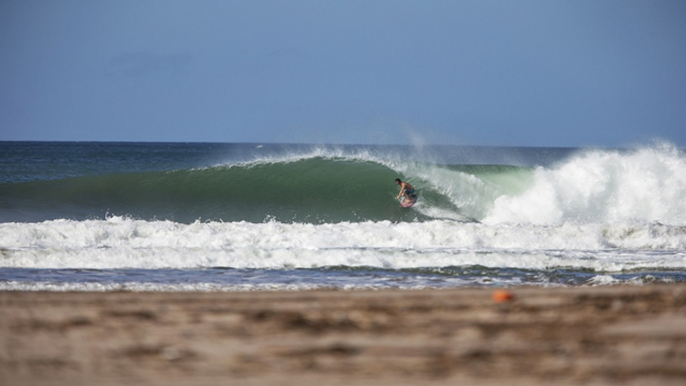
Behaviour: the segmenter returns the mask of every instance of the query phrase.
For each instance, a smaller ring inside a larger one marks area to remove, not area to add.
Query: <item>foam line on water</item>
[[[307,268],[333,266],[368,266],[390,268],[436,267],[474,265],[544,269],[551,267],[573,267],[613,271],[641,267],[670,268],[686,268],[686,227],[640,222],[622,222],[610,224],[577,224],[567,223],[555,226],[527,224],[480,224],[438,220],[420,223],[369,222],[328,224],[238,223],[205,223],[181,224],[168,221],[144,221],[116,217],[105,220],[72,221],[62,220],[39,223],[0,223],[0,248],[3,256],[0,265],[4,267],[44,268],[173,268],[222,267],[247,268],[286,267]]]

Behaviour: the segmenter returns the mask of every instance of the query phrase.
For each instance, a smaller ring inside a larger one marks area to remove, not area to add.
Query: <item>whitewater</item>
[[[589,149],[351,146],[231,144],[2,143],[0,159],[0,290],[109,290],[214,291],[388,288],[442,288],[459,286],[636,284],[686,281],[686,158],[682,150],[665,143],[631,149]],[[411,210],[399,208],[393,181],[397,176],[417,186],[419,201]]]

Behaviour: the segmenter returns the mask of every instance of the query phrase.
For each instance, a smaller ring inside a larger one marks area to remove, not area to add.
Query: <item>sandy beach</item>
[[[351,291],[218,293],[48,292],[0,292],[0,383],[4,385],[224,384],[241,385],[344,385],[541,384],[640,384],[683,385],[686,380],[686,285],[555,288],[508,288],[514,299],[498,303],[493,298],[494,289],[423,290],[419,291]]]

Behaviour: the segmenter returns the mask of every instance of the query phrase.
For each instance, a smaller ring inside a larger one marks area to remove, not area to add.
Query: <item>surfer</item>
[[[396,199],[400,198],[402,194],[407,200],[410,200],[410,195],[415,193],[414,192],[414,187],[410,184],[406,182],[401,181],[401,179],[397,178],[395,180],[396,185],[400,185],[401,189]]]

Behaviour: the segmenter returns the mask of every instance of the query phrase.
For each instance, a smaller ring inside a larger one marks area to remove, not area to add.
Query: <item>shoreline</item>
[[[5,385],[178,384],[288,385],[293,384],[341,385],[498,384],[542,385],[547,384],[684,384],[686,373],[686,283],[636,286],[570,287],[509,287],[503,289],[514,297],[511,301],[495,302],[492,288],[469,288],[425,290],[234,292],[66,292],[0,291],[0,383]]]

